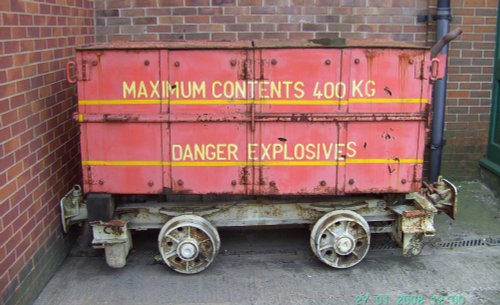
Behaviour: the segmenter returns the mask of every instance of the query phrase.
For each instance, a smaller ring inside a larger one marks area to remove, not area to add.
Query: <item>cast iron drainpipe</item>
[[[440,175],[442,151],[443,147],[444,122],[446,99],[447,67],[443,78],[435,81],[433,93],[433,114],[431,134],[430,161],[429,180],[431,183],[436,182],[439,175]],[[437,43],[431,48],[431,56],[432,58],[436,57],[439,53],[444,55],[446,59],[448,55],[448,42],[454,39],[463,32],[461,29],[457,29],[450,33],[449,34],[449,24],[451,19],[450,8],[450,0],[438,0],[437,9]]]

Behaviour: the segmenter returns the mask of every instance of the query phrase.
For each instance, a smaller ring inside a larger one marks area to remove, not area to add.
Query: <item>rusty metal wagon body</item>
[[[401,245],[406,256],[420,253],[424,235],[434,235],[433,218],[440,209],[454,217],[456,210],[456,191],[450,183],[441,179],[431,186],[423,181],[424,152],[430,124],[431,82],[442,75],[444,63],[432,58],[428,48],[399,43],[319,40],[303,42],[271,42],[267,41],[194,43],[114,43],[83,48],[77,51],[77,60],[67,65],[76,71],[70,80],[78,83],[78,111],[73,118],[80,123],[84,202],[80,187],[72,190],[61,201],[64,226],[88,217],[94,232],[94,246],[105,248],[108,265],[115,267],[124,267],[131,244],[129,230],[160,229],[159,249],[166,264],[178,272],[195,273],[208,267],[217,254],[220,244],[216,227],[291,224],[314,224],[311,234],[311,248],[318,258],[332,267],[345,268],[358,264],[367,253],[372,233],[390,233]]]

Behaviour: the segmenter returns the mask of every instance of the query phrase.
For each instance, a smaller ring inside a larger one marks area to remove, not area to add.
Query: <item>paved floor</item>
[[[50,304],[222,304],[290,304],[448,304],[499,305],[500,301],[500,224],[498,217],[498,202],[487,189],[478,183],[460,183],[460,218],[453,223],[444,216],[439,216],[437,221],[438,237],[429,240],[421,256],[406,259],[384,239],[376,239],[372,250],[360,265],[347,270],[333,270],[318,262],[309,249],[308,243],[309,235],[307,228],[221,230],[222,248],[220,254],[210,268],[198,275],[179,275],[154,262],[156,233],[141,233],[135,235],[135,248],[129,257],[127,267],[118,270],[107,268],[101,253],[84,247],[76,247],[36,301],[35,305]]]

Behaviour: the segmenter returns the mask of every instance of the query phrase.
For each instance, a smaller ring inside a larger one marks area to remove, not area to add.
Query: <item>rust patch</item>
[[[391,127],[390,129],[384,132],[383,132],[381,137],[386,140],[395,140],[395,138],[393,134],[394,131]]]
[[[242,168],[241,168],[239,172],[239,184],[242,185],[247,185],[249,184],[249,180],[248,178],[249,174],[248,167],[246,166]]]

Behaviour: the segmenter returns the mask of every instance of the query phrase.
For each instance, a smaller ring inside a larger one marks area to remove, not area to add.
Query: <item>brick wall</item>
[[[459,41],[453,42],[450,49],[447,108],[445,130],[445,135],[447,142],[443,154],[443,172],[448,176],[459,179],[478,178],[478,161],[486,154],[491,104],[491,95],[497,18],[498,0],[463,0],[451,2],[457,7],[452,10],[454,26],[461,26],[464,32]]]
[[[431,19],[427,22],[417,22],[417,16],[435,15],[436,0],[316,0],[312,1],[304,0],[96,0],[96,41],[101,42],[120,40],[171,40],[176,39],[201,40],[287,39],[336,38],[380,38],[431,44],[435,41],[435,22]],[[447,142],[443,155],[443,174],[454,179],[467,179],[476,178],[478,173],[478,160],[485,154],[488,132],[496,15],[499,0],[452,0],[453,27],[461,26],[465,33],[458,41],[452,44],[451,51],[446,130],[445,135]]]
[[[90,0],[48,0],[44,1],[2,0],[0,5],[0,224],[0,304],[29,303],[50,277],[46,271],[60,263],[65,255],[59,219],[58,200],[72,185],[80,180],[78,138],[78,129],[69,117],[75,109],[75,88],[66,83],[64,70],[67,60],[74,56],[74,46],[94,41],[94,12]]]

